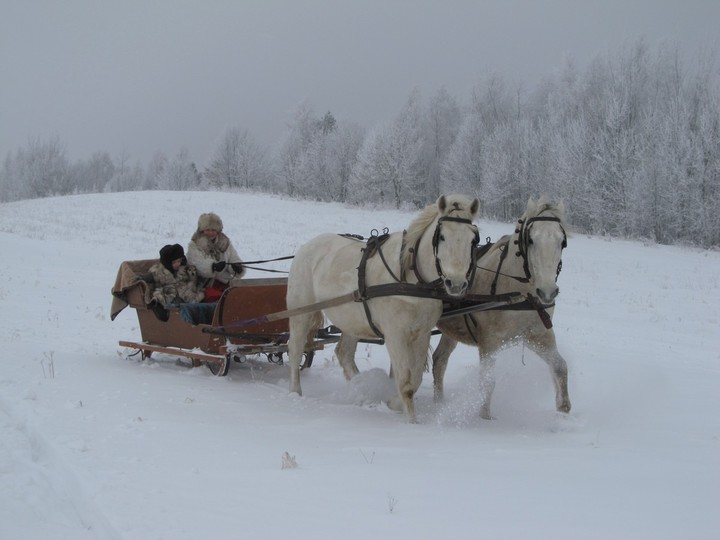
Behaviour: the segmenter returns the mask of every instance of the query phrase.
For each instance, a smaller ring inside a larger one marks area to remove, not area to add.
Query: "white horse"
[[[434,399],[439,402],[444,398],[443,380],[448,360],[458,341],[478,346],[480,357],[481,418],[491,419],[490,404],[495,384],[494,371],[496,351],[506,345],[521,340],[549,366],[555,385],[557,410],[566,414],[571,408],[567,385],[567,363],[557,350],[556,338],[551,326],[554,301],[559,292],[556,282],[560,272],[562,251],[568,242],[563,223],[564,208],[562,203],[556,204],[541,197],[540,201],[530,200],[514,234],[502,237],[477,261],[478,271],[468,294],[498,294],[515,291],[527,294],[537,309],[480,311],[439,321],[437,326],[443,334],[433,356]]]
[[[441,290],[449,296],[460,297],[466,293],[475,261],[474,256],[478,233],[472,222],[477,216],[480,202],[458,195],[440,196],[435,204],[427,206],[405,231],[393,233],[367,257],[362,256],[370,246],[356,239],[334,234],[322,234],[301,247],[295,255],[288,278],[287,303],[288,310],[323,302],[382,284],[402,285],[435,282],[434,291]],[[429,347],[430,334],[442,313],[442,301],[436,297],[425,297],[392,295],[369,298],[365,301],[350,301],[318,311],[291,316],[289,322],[288,358],[290,369],[290,392],[301,394],[300,377],[300,359],[323,322],[323,312],[331,322],[342,330],[345,343],[335,350],[347,378],[358,372],[353,359],[343,356],[342,349],[354,351],[358,339],[375,339],[382,336],[388,349],[398,393],[389,404],[391,408],[405,411],[409,422],[415,423],[414,395],[420,385]]]

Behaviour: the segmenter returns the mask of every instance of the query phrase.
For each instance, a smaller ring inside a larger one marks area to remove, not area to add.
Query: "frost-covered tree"
[[[351,176],[348,196],[351,201],[376,201],[381,205],[390,205],[396,208],[411,204],[417,207],[423,206],[427,197],[425,191],[427,187],[427,172],[423,167],[423,151],[426,147],[424,136],[425,119],[417,91],[413,91],[400,114],[390,123],[381,125],[375,128],[366,139],[358,155],[358,160]]]
[[[133,165],[130,164],[130,157],[124,152],[115,161],[114,174],[110,181],[105,185],[104,192],[138,191],[143,188],[146,176],[139,162],[137,162]]]
[[[5,161],[3,172],[4,193],[8,200],[16,200],[20,198],[36,198],[70,193],[74,190],[72,179],[69,173],[69,164],[64,146],[56,136],[44,141],[38,138],[31,139],[26,147],[17,150],[13,157],[9,154]]]
[[[398,206],[399,202],[392,191],[390,179],[397,174],[395,164],[389,157],[388,149],[391,129],[390,124],[380,124],[368,133],[358,153],[358,158],[351,172],[348,187],[347,201],[356,204],[365,204],[373,202],[380,206]]]
[[[442,164],[441,175],[441,191],[448,193],[463,193],[478,197],[483,201],[484,181],[484,143],[486,132],[480,115],[473,112],[466,116],[451,147],[450,147]]]
[[[202,178],[195,165],[190,159],[188,150],[183,148],[166,165],[162,170],[157,178],[157,189],[181,191],[185,191],[197,189],[200,185]]]
[[[291,196],[302,196],[307,186],[308,177],[306,173],[307,169],[303,164],[306,152],[313,142],[317,134],[322,131],[321,122],[317,119],[309,102],[303,101],[298,106],[291,121],[288,123],[281,148],[278,155],[278,168],[277,175],[279,183],[287,194]]]
[[[235,187],[247,189],[258,189],[266,185],[270,174],[270,168],[265,151],[248,131],[234,127],[227,130],[210,163],[206,168],[204,174],[210,184],[216,187]]]
[[[95,193],[102,192],[105,186],[114,175],[114,166],[111,156],[106,152],[95,152],[88,160],[80,160],[70,165],[69,170],[69,175],[72,179],[73,191],[83,193]]]
[[[354,166],[364,133],[363,129],[355,124],[337,120],[329,110],[322,118],[316,116],[308,102],[304,101],[298,107],[292,120],[288,125],[284,140],[278,156],[277,178],[284,191],[293,196],[328,201],[346,201],[351,168]]]
[[[456,101],[443,86],[430,101],[427,112],[424,131],[425,147],[423,158],[425,162],[423,166],[427,175],[425,195],[425,202],[435,201],[440,195],[442,182],[441,177],[443,163],[455,141],[462,123],[462,110]]]
[[[2,171],[0,171],[0,201],[5,202],[20,200],[30,198],[30,192],[28,184],[25,182],[20,165],[17,154],[13,155],[12,153],[8,152],[3,163]]]
[[[343,201],[347,200],[350,181],[352,171],[358,159],[358,154],[363,143],[365,135],[365,131],[359,124],[344,122],[336,129],[334,140],[331,146],[332,150],[331,158],[335,176],[334,186],[338,197],[334,200]]]

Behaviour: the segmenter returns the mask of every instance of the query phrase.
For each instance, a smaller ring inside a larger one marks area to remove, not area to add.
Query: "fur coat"
[[[197,272],[194,266],[187,264],[180,267],[175,275],[160,262],[159,262],[150,267],[149,272],[152,276],[154,283],[154,289],[152,295],[152,299],[157,301],[163,305],[182,303],[192,303],[201,302],[204,298],[204,291],[198,287],[197,278]]]
[[[210,285],[213,278],[225,284],[233,285],[235,281],[240,279],[247,271],[243,268],[237,273],[230,264],[242,262],[237,252],[228,237],[220,231],[213,242],[199,230],[192,237],[187,250],[187,261],[196,267],[198,275],[205,280],[205,285]],[[213,272],[212,264],[222,261],[227,263],[224,269],[218,272]]]

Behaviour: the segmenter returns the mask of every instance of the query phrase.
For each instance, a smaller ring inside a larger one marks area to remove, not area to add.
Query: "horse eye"
[[[438,238],[439,238],[439,241],[445,241],[445,238],[443,234],[440,234]]]

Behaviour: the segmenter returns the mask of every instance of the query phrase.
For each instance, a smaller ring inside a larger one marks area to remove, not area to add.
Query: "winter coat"
[[[247,271],[243,268],[237,273],[230,264],[242,262],[237,252],[228,237],[220,231],[213,242],[199,230],[193,236],[188,246],[187,257],[188,262],[196,267],[198,275],[205,280],[205,286],[210,286],[213,278],[225,284],[234,285]],[[213,272],[212,265],[221,261],[227,263],[224,269],[218,272]]]
[[[169,270],[160,262],[151,266],[149,270],[155,287],[152,294],[153,299],[164,305],[182,303],[192,303],[201,302],[204,298],[204,291],[198,287],[197,278],[197,271],[193,265],[184,265],[179,268],[175,274]]]

